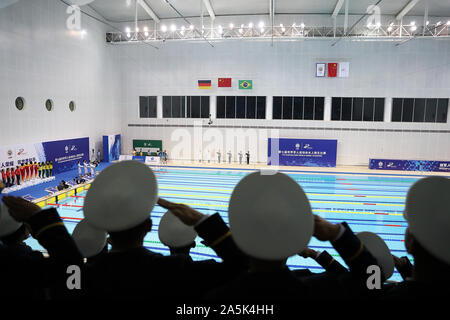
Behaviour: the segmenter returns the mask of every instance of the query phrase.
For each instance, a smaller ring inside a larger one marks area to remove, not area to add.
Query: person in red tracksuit
[[[23,163],[20,168],[21,175],[21,179],[23,183],[25,180],[25,167]]]
[[[28,162],[25,164],[26,180],[29,180],[30,178],[30,166]]]
[[[6,187],[10,187],[11,185],[11,175],[10,168],[7,168],[6,172],[6,176],[7,180]]]
[[[15,185],[16,183],[16,177],[14,167],[12,167],[10,171],[11,173],[11,186]]]
[[[18,165],[15,170],[15,173],[17,181],[17,185],[20,185],[21,175],[20,167]]]
[[[7,183],[6,177],[6,173],[4,169],[2,169],[1,172],[1,178],[4,185],[6,186],[6,181]]]

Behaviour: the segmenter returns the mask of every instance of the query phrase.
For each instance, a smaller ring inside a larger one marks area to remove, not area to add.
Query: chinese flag
[[[230,78],[218,78],[218,87],[231,87],[232,85],[232,79]]]
[[[328,63],[328,77],[337,77],[338,63]]]

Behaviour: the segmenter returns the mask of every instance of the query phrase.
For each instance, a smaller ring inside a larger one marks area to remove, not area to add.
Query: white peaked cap
[[[310,204],[302,188],[290,177],[282,173],[264,174],[259,171],[245,176],[236,186],[233,190],[229,204],[229,215],[230,227],[233,238],[240,249],[251,257],[267,260],[281,260],[296,254],[305,249],[313,233],[314,221]]]
[[[4,237],[10,235],[19,229],[22,225],[22,223],[20,223],[13,219],[10,214],[9,211],[8,207],[4,204],[2,200],[0,200],[0,237]]]
[[[83,257],[88,258],[92,257],[98,254],[103,250],[106,245],[107,239],[107,232],[96,228],[92,226],[84,219],[78,223],[73,232],[72,236],[83,256]]]
[[[384,241],[377,234],[370,232],[361,232],[356,235],[364,245],[369,252],[376,258],[378,263],[381,268],[383,273],[386,280],[390,278],[394,271],[394,260],[390,251],[388,247]]]
[[[110,232],[124,231],[134,227],[145,221],[149,217],[152,210],[157,201],[158,190],[156,177],[151,169],[143,163],[137,161],[129,160],[113,164],[102,171],[93,182],[87,193],[84,205],[84,215],[86,219],[93,227]]]
[[[160,221],[158,231],[158,235],[161,242],[168,247],[177,248],[186,246],[192,243],[196,239],[197,234],[192,226],[188,226],[181,222],[181,220],[174,215],[171,211],[167,211],[163,216]]]
[[[407,194],[404,216],[408,223],[408,228],[420,244],[433,256],[450,265],[450,180],[444,177],[438,176],[433,176],[421,179],[412,185]]]

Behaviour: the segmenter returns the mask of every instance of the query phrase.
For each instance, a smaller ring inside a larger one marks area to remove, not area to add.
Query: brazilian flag
[[[239,80],[239,89],[252,89],[252,80]]]

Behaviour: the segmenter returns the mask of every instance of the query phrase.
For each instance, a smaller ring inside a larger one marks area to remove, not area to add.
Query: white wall
[[[81,28],[87,31],[85,37],[66,29],[66,6],[55,0],[22,0],[0,11],[0,145],[90,136],[92,146],[101,147],[101,135],[121,132],[123,136],[123,152],[130,152],[133,138],[163,139],[170,156],[181,146],[187,152],[179,157],[193,158],[199,154],[194,145],[173,140],[181,133],[182,138],[194,136],[193,119],[139,119],[138,109],[139,95],[157,95],[160,104],[162,95],[211,95],[211,106],[215,106],[215,95],[262,95],[270,98],[275,95],[334,96],[386,97],[387,107],[392,97],[421,97],[448,98],[450,78],[450,42],[445,40],[412,40],[398,47],[394,43],[344,40],[332,48],[332,40],[315,40],[275,42],[273,47],[265,41],[238,41],[214,42],[214,49],[204,42],[173,42],[157,43],[158,51],[148,45],[107,45],[104,34],[112,29],[83,15]],[[253,147],[252,153],[257,161],[265,162],[267,151],[266,126],[278,129],[281,137],[338,139],[338,164],[357,164],[366,165],[370,157],[429,159],[450,159],[450,120],[447,124],[385,123],[314,121],[247,120],[225,120],[215,119],[213,127],[218,130],[205,133],[226,137],[227,129],[235,130],[242,126],[257,137],[255,143],[249,144],[249,140],[237,139],[241,144],[233,152]],[[314,76],[315,62],[350,61],[350,75],[348,79],[319,79]],[[215,85],[218,77],[233,77],[233,89],[197,90],[197,79],[211,79]],[[309,24],[318,19],[310,17],[301,21],[289,16],[278,16],[276,22],[289,25],[293,22]],[[254,90],[249,91],[237,90],[238,79],[253,79]],[[20,112],[13,106],[16,96],[23,96],[26,100],[26,109]],[[44,103],[47,98],[53,99],[56,108],[51,113],[45,110]],[[68,109],[69,100],[75,100],[78,109],[72,114]],[[232,22],[237,25],[251,21],[246,16]],[[224,18],[216,21],[225,27],[230,20]],[[254,16],[252,22],[256,25],[261,17]],[[204,150],[214,147],[203,142]],[[183,131],[173,125],[188,126]],[[349,26],[356,18],[350,17]],[[128,125],[153,125],[140,127]],[[399,130],[398,132],[375,130]]]
[[[79,32],[70,31],[66,26],[66,21],[69,16],[66,12],[66,5],[56,0],[20,0],[15,4],[0,10],[0,142],[0,146],[20,143],[46,141],[89,136],[91,148],[101,148],[101,138],[103,134],[118,133],[120,129],[120,111],[118,101],[120,95],[119,74],[115,69],[114,56],[116,52],[105,43],[105,25],[85,16],[81,16],[81,28],[87,32],[83,37]],[[14,101],[19,95],[26,99],[26,107],[22,112],[15,109]],[[44,104],[48,97],[54,101],[54,110],[50,112],[46,111]],[[70,112],[68,106],[71,100],[76,101],[76,112]]]
[[[119,45],[114,48],[119,52],[122,69],[123,91],[121,103],[123,110],[122,132],[124,136],[124,152],[130,152],[133,138],[162,139],[170,155],[171,150],[180,146],[180,142],[174,141],[172,136],[184,133],[172,125],[193,125],[193,119],[139,119],[137,98],[141,95],[211,95],[213,100],[218,95],[262,95],[270,97],[276,95],[374,97],[386,97],[386,107],[389,108],[391,97],[421,97],[448,98],[450,94],[450,41],[412,40],[398,47],[388,42],[342,41],[332,48],[330,40],[311,40],[294,42],[276,42],[272,48],[268,42],[233,41],[214,43],[214,49],[206,43],[171,42],[167,41],[157,50],[144,45]],[[367,165],[370,157],[441,160],[450,159],[450,123],[442,124],[345,122],[331,121],[240,120],[215,119],[214,126],[218,126],[223,137],[227,134],[224,125],[238,126],[267,126],[280,128],[280,137],[338,139],[338,165]],[[346,79],[340,78],[315,78],[315,62],[350,61],[350,77]],[[261,136],[252,155],[259,154],[258,161],[266,162],[267,139]],[[218,77],[233,77],[233,89],[218,89],[216,83]],[[254,88],[250,91],[237,89],[237,79],[252,79]],[[197,90],[198,79],[212,79],[213,90]],[[199,154],[192,141],[189,153],[181,158],[193,158]],[[448,132],[405,132],[404,130],[442,130]],[[193,128],[188,128],[184,135],[193,134]],[[299,127],[308,129],[283,129],[283,127]],[[153,127],[138,127],[130,125],[152,125]],[[255,129],[258,135],[266,129]],[[204,149],[213,148],[205,142]],[[401,130],[396,132],[374,130]]]

